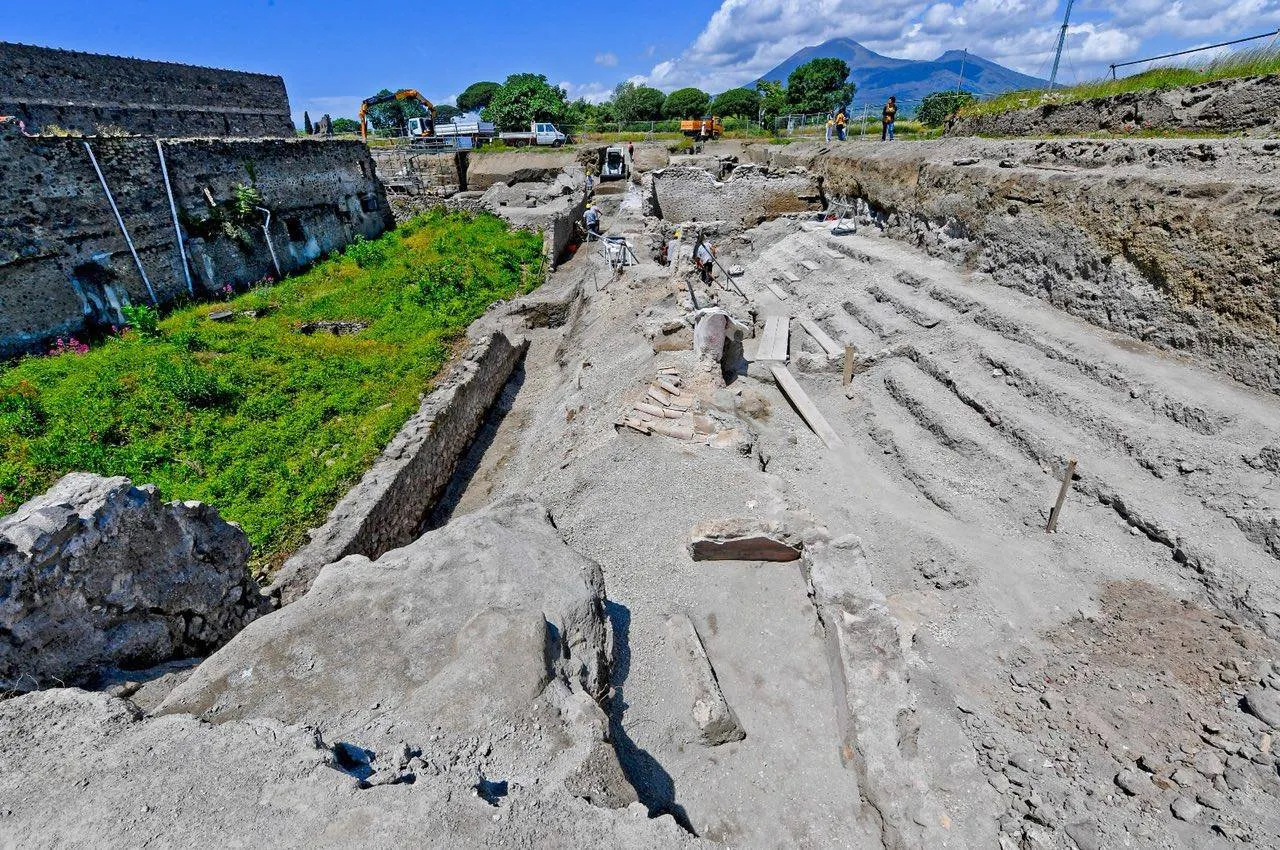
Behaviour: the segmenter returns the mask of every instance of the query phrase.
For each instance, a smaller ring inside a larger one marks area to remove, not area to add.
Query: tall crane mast
[[[1048,89],[1053,90],[1055,86],[1061,58],[1069,25],[1070,16],[1073,6],[1074,0],[1068,0],[1063,23],[1059,35]]]

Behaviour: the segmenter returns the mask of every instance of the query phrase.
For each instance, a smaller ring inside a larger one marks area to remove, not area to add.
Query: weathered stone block
[[[106,478],[87,473],[71,473],[46,492],[0,520],[0,690],[25,690],[90,680],[105,667],[145,668],[176,657],[201,655],[223,644],[263,610],[261,598],[246,569],[251,545],[239,527],[222,520],[215,509],[198,502],[161,502],[153,486],[135,487],[124,477]]]

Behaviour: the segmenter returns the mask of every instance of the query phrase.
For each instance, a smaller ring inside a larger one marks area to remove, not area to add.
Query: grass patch
[[[962,116],[995,114],[1048,104],[1063,104],[1133,92],[1170,89],[1223,79],[1262,75],[1280,72],[1280,49],[1255,49],[1235,52],[1201,65],[1192,67],[1164,66],[1115,80],[1105,79],[1053,90],[1023,90],[1005,93],[987,100],[979,100],[964,107],[958,112]]]
[[[178,309],[147,332],[130,331],[80,354],[25,358],[0,370],[0,513],[11,511],[69,471],[84,470],[156,484],[166,498],[205,500],[242,525],[254,544],[256,564],[277,566],[349,488],[413,412],[471,323],[493,302],[530,291],[543,281],[542,240],[536,233],[512,230],[496,216],[438,212],[425,213],[375,241],[358,241],[302,275],[250,291],[227,302]],[[302,333],[304,324],[325,321],[355,322],[366,327],[356,334]],[[230,321],[211,321],[208,314],[228,308],[237,312]]]

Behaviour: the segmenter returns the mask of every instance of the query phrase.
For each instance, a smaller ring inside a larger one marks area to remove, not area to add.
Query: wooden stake
[[[1058,520],[1073,479],[1077,464],[1077,459],[1069,459],[1056,502],[1050,515],[1046,529],[1047,534],[1056,532]]]
[[[848,386],[851,382],[853,371],[854,360],[853,351],[853,346],[847,343],[844,347],[843,372],[843,385]]]

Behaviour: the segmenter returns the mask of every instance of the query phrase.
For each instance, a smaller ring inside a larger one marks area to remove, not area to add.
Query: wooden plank
[[[840,448],[845,445],[797,382],[795,378],[784,365],[771,366],[771,371],[780,388],[800,413],[805,421],[830,450]]]
[[[795,274],[789,270],[782,270],[781,274],[782,274],[787,281],[791,283],[796,283],[800,281],[800,277]]]
[[[827,256],[833,259],[840,259],[844,257],[844,255],[838,251],[828,248],[823,250]]]
[[[804,260],[799,264],[810,271],[816,271],[820,269],[820,265],[812,260]]]
[[[798,322],[830,358],[842,354],[842,347],[837,343],[814,321],[808,318],[799,318]]]
[[[1070,459],[1065,472],[1055,505],[1050,514],[1046,530],[1050,533],[1056,532],[1058,522],[1067,494],[1070,489],[1077,465],[1077,459]]]
[[[788,359],[789,341],[789,319],[785,316],[771,316],[766,319],[766,323],[757,352],[756,360],[773,360],[785,363]]]
[[[848,386],[851,382],[853,372],[854,360],[854,351],[852,345],[846,344],[844,348],[843,377],[843,385]]]
[[[767,282],[765,285],[768,290],[776,297],[780,300],[787,300],[788,297],[785,291],[775,284],[771,282]]]

